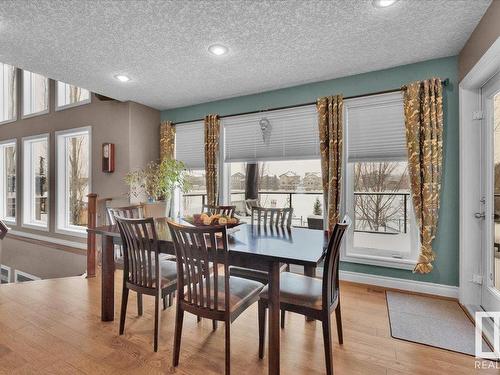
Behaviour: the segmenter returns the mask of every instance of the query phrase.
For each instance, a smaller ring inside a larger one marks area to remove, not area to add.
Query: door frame
[[[482,139],[482,148],[481,152],[482,162],[481,166],[482,176],[479,181],[487,184],[482,187],[483,206],[481,210],[485,217],[483,221],[482,232],[482,264],[482,288],[481,307],[487,311],[500,311],[500,292],[492,285],[495,275],[495,266],[492,262],[491,251],[494,249],[495,225],[492,221],[494,214],[494,156],[495,149],[494,132],[494,118],[493,97],[494,93],[498,94],[500,91],[500,71],[486,83],[481,90],[482,108],[482,112],[483,116],[481,125]]]
[[[481,280],[477,277],[483,274],[482,255],[480,243],[481,237],[481,223],[474,217],[474,213],[482,211],[481,202],[480,169],[481,157],[481,133],[480,128],[482,121],[479,115],[482,109],[481,87],[500,70],[500,36],[459,84],[459,103],[460,113],[459,136],[459,168],[460,172],[459,181],[460,185],[459,194],[460,222],[459,229],[460,251],[460,271],[459,302],[473,315],[475,311],[479,311],[481,302]]]

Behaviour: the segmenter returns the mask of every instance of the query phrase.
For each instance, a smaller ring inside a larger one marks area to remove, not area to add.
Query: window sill
[[[77,107],[91,103],[91,98],[84,100],[74,103],[61,106],[57,106],[56,104],[55,110],[58,111],[62,111],[68,109]]]
[[[31,118],[36,117],[42,115],[48,114],[49,113],[49,109],[48,108],[42,111],[35,112],[27,114],[23,114],[21,117],[22,120]]]
[[[408,270],[413,270],[418,261],[406,258],[394,258],[361,254],[351,254],[346,255],[342,255],[341,261],[345,262],[361,264],[392,268]]]
[[[22,227],[30,229],[37,230],[45,232],[48,232],[49,230],[48,225],[39,224],[33,223],[24,223],[20,226]]]
[[[55,233],[66,235],[70,236],[83,238],[87,238],[87,229],[86,227],[82,229],[61,228],[56,228]]]

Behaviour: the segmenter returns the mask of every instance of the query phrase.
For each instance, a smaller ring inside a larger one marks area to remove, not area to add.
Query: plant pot
[[[169,199],[164,201],[148,202],[143,204],[144,208],[144,213],[145,217],[151,217],[156,218],[169,217],[170,213],[171,200]]]

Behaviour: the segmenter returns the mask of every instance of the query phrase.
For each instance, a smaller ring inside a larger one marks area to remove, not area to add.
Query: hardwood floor
[[[212,332],[212,321],[205,320],[198,324],[195,317],[187,313],[185,318],[179,367],[174,370],[171,366],[174,320],[174,307],[162,312],[160,345],[157,354],[152,351],[154,299],[144,296],[144,316],[137,317],[136,298],[130,298],[124,336],[118,336],[118,312],[113,323],[100,322],[100,279],[66,278],[0,286],[0,374],[142,374],[171,373],[199,375],[222,374],[224,369],[224,330],[221,324],[216,332]],[[341,288],[344,335],[344,346],[339,346],[334,333],[334,369],[336,374],[388,374],[499,374],[500,370],[475,370],[473,357],[402,341],[391,338],[384,292],[361,286],[343,283]],[[286,328],[282,331],[281,360],[282,374],[325,374],[321,324],[317,322],[306,322],[302,316],[287,313]],[[258,360],[257,303],[232,324],[232,370],[234,374],[267,375],[267,360]],[[121,288],[116,287],[116,312],[119,308]],[[117,272],[116,281],[119,286],[121,275]]]

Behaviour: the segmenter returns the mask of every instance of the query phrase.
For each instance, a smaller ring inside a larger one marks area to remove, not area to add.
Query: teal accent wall
[[[457,286],[459,282],[459,242],[458,238],[459,222],[459,148],[458,57],[453,56],[372,72],[265,92],[163,111],[161,115],[162,120],[177,122],[199,119],[210,113],[225,115],[310,102],[314,102],[318,97],[340,93],[346,97],[396,88],[415,80],[420,80],[432,77],[449,78],[451,82],[444,91],[444,172],[438,233],[433,245],[437,255],[432,273],[426,275],[414,274],[411,271],[343,262],[341,266],[342,270]]]

